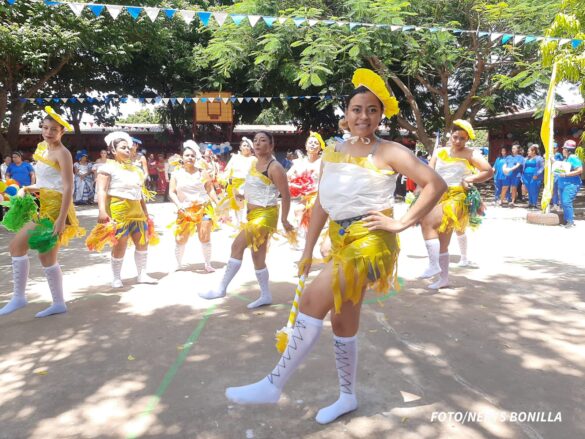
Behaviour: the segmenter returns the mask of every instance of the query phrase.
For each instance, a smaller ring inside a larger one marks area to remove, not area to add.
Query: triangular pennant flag
[[[230,16],[232,20],[235,24],[239,26],[246,17],[245,15],[235,14],[230,14]]]
[[[59,103],[60,101],[60,99],[58,98],[52,98],[52,101],[56,103]]]
[[[535,41],[538,39],[534,36],[527,36],[525,40],[526,45],[527,44]]]
[[[176,105],[177,103],[177,99],[175,98],[170,98],[170,103],[171,101],[172,105]]]
[[[223,12],[214,12],[213,14],[214,18],[220,27],[223,26],[224,23],[228,15],[227,13]]]
[[[244,100],[244,98],[240,97],[236,99],[239,101],[237,102],[242,103]]]
[[[176,100],[179,104],[183,104],[184,100],[183,98],[176,98]]]
[[[83,10],[86,5],[82,3],[70,3],[68,4],[73,13],[79,18]]]
[[[61,4],[60,2],[55,1],[45,0],[45,5],[50,6],[57,6]]]
[[[304,96],[305,99],[310,99],[314,98],[314,96]]]
[[[134,20],[137,20],[139,16],[142,11],[142,8],[140,7],[127,6],[126,8],[127,12],[131,15]]]
[[[392,25],[390,27],[391,31],[396,31],[402,28],[402,26]]]
[[[195,15],[195,11],[193,11],[181,10],[180,12],[182,16],[182,17],[186,24],[190,24],[193,20]]]
[[[200,98],[197,97],[193,98],[193,102],[196,103],[200,102],[199,101],[199,99]]]
[[[463,30],[459,29],[453,29],[451,32],[455,35],[459,36],[460,35],[463,33]]]
[[[303,96],[298,96],[297,98],[302,101],[303,100],[306,98]]]
[[[266,97],[266,99],[269,103],[270,101],[271,103],[272,97]]]
[[[433,27],[428,30],[432,33],[438,32],[439,30],[438,28],[434,27]]]
[[[164,104],[168,104],[169,102],[169,98],[163,98],[161,99]]]
[[[175,14],[178,11],[175,9],[164,9],[164,12],[166,16],[168,19],[172,19]]]
[[[249,102],[253,99],[250,97],[246,97],[244,98],[246,102]]]
[[[222,98],[223,103],[226,104],[228,103],[230,99],[226,97],[227,98]]]
[[[336,24],[340,27],[341,27],[347,24],[347,22],[343,21],[337,21]]]
[[[208,99],[204,97],[203,97],[199,99],[201,103],[206,103]]]
[[[572,40],[570,39],[564,38],[559,40],[559,47],[564,45],[570,42]]]
[[[485,37],[489,35],[489,32],[481,31],[482,32],[478,32],[479,39],[480,38],[481,38]]]
[[[266,98],[265,97],[261,97],[259,98],[260,102],[264,102]]]
[[[572,47],[575,49],[579,47],[583,42],[583,40],[577,39],[573,39],[572,42]]]
[[[77,102],[77,98],[75,97],[71,97],[69,100],[70,103],[75,103]]]
[[[146,98],[140,97],[139,96],[138,101],[141,103],[145,103],[146,100],[144,99]]]
[[[326,25],[331,25],[335,24],[335,21],[333,20],[323,20],[322,23]]]
[[[502,33],[491,33],[490,38],[491,41],[493,42],[501,38],[502,37]]]
[[[68,100],[68,98],[61,98],[61,102],[66,103]]]
[[[351,31],[354,27],[359,26],[359,23],[350,22],[349,24],[349,28]]]
[[[151,7],[145,7],[144,10],[146,14],[151,20],[153,22],[155,21],[158,15],[160,10],[159,8]]]
[[[121,103],[127,103],[128,101],[128,97],[121,97],[120,100]]]
[[[403,29],[401,29],[405,32],[409,31],[414,30],[415,26],[410,25],[408,26],[403,26]]]
[[[505,44],[512,39],[513,36],[510,34],[504,34],[502,38],[502,44]]]
[[[84,98],[77,98],[77,99],[80,103],[84,103],[86,99]]]
[[[146,103],[150,103],[150,104],[154,103],[155,99],[154,101],[154,98],[145,98]]]
[[[320,21],[316,19],[309,19],[308,22],[309,26],[311,26],[311,27],[315,25]]]
[[[185,101],[188,105],[189,104],[192,102],[192,98],[190,97],[185,97]]]
[[[201,12],[197,12],[197,15],[200,20],[204,26],[208,26],[210,18],[211,18],[212,14],[211,12],[205,12],[199,11]]]
[[[13,6],[16,0],[7,0],[8,4],[12,6],[12,4]]]
[[[88,7],[94,14],[97,17],[99,17],[103,11],[105,7],[104,5],[90,4],[89,3]]]
[[[115,5],[106,5],[107,10],[114,20],[117,19],[123,8],[123,6]]]
[[[280,17],[279,16],[278,21],[280,24],[284,24],[287,21],[288,17]]]
[[[258,102],[259,98],[258,97],[254,97],[251,99],[255,102]]]
[[[516,45],[520,43],[525,39],[525,35],[515,35],[513,39],[513,44]]]
[[[35,99],[36,98],[29,98],[27,99],[29,103],[34,103]]]
[[[250,25],[253,27],[257,24],[261,17],[260,15],[249,15],[248,18]]]
[[[20,97],[18,98],[19,102],[24,103],[28,102],[27,101],[27,99],[25,98]]]
[[[35,101],[38,105],[43,105],[44,103],[42,98],[36,98]]]
[[[234,103],[238,100],[234,97],[231,97],[230,99],[232,103]]]

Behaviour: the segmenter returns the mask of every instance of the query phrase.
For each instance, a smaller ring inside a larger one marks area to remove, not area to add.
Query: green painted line
[[[384,296],[367,299],[363,301],[363,304],[367,305],[371,304],[378,303],[385,301],[397,295],[399,291],[393,290],[391,290],[391,291],[384,295]],[[403,279],[399,277],[398,282],[401,288],[403,287],[404,283],[404,279]]]
[[[230,294],[229,297],[234,297],[242,301],[249,303],[251,302],[251,299],[248,298],[239,294],[235,293],[236,294]]]
[[[148,405],[144,411],[139,415],[139,419],[146,416],[150,415],[154,410],[167,390],[172,381],[187,357],[192,346],[196,343],[200,336],[202,331],[208,320],[213,313],[217,305],[211,305],[206,311],[202,319],[191,334],[177,358],[165,375],[154,396],[150,400]],[[129,434],[125,439],[134,439],[140,436],[136,434]]]

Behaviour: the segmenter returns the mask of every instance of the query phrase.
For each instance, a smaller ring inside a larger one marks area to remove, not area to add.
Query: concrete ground
[[[419,228],[403,232],[399,270],[404,286],[398,294],[389,293],[379,303],[370,292],[363,309],[359,341],[358,410],[325,427],[313,421],[318,409],[336,400],[338,391],[329,322],[315,348],[288,385],[278,406],[242,407],[229,403],[223,395],[226,386],[247,384],[263,377],[279,359],[273,341],[274,332],[285,324],[296,283],[294,263],[300,255],[281,239],[272,245],[268,257],[274,305],[250,312],[245,305],[259,294],[248,253],[226,299],[210,302],[199,299],[196,293],[216,284],[222,273],[204,274],[199,245],[193,240],[186,255],[188,270],[167,274],[174,255],[171,232],[165,226],[173,220],[174,208],[163,203],[150,205],[163,240],[150,254],[149,270],[160,282],[157,286],[135,285],[132,250],[128,253],[123,270],[125,289],[111,290],[108,254],[89,254],[80,240],[61,252],[69,313],[38,320],[33,315],[47,305],[50,296],[38,260],[32,255],[28,307],[0,319],[0,438],[332,438],[536,438],[571,439],[585,437],[585,221],[579,220],[575,229],[525,224],[526,210],[491,207],[480,231],[469,233],[469,253],[478,268],[456,268],[459,255],[456,239],[451,244],[451,287],[437,293],[427,289],[428,282],[414,279],[425,266],[425,251]],[[10,299],[11,270],[7,244],[11,236],[3,230],[0,234],[0,304]],[[226,229],[212,234],[214,265],[222,268],[229,255],[230,231]],[[89,229],[96,223],[96,208],[78,208],[81,223]],[[523,419],[530,412],[540,419]]]

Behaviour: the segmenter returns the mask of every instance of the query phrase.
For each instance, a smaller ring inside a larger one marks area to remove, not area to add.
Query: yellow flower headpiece
[[[49,106],[46,106],[44,109],[48,115],[58,123],[64,127],[67,131],[73,131],[73,127],[58,114]]]
[[[325,143],[320,134],[316,132],[311,131],[310,134],[309,138],[312,138],[310,137],[317,139],[319,143],[322,150],[326,149],[325,148]]]
[[[355,88],[362,86],[364,86],[380,99],[384,108],[384,114],[388,119],[399,113],[399,108],[398,103],[395,97],[391,95],[383,79],[377,74],[371,70],[362,68],[355,70],[352,80],[352,82]]]
[[[473,140],[476,138],[474,130],[472,126],[469,122],[464,120],[459,119],[452,122],[454,123],[452,124],[464,130],[468,135],[471,140]]]

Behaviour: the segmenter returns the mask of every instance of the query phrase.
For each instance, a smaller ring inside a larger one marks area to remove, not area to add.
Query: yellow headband
[[[398,103],[395,97],[391,95],[383,79],[377,74],[371,70],[362,68],[355,70],[352,80],[352,82],[355,88],[362,86],[366,87],[369,90],[382,102],[384,115],[388,118],[390,118],[399,113],[399,108]]]
[[[476,138],[474,130],[472,126],[469,122],[464,120],[459,119],[452,122],[454,123],[452,124],[464,130],[468,135],[471,140],[473,140]]]
[[[58,123],[64,127],[67,131],[73,131],[73,127],[58,114],[49,106],[46,106],[44,109],[48,115]]]
[[[325,143],[320,134],[316,132],[311,131],[310,134],[309,138],[312,138],[310,137],[317,139],[319,143],[322,150],[326,149],[325,148]]]

